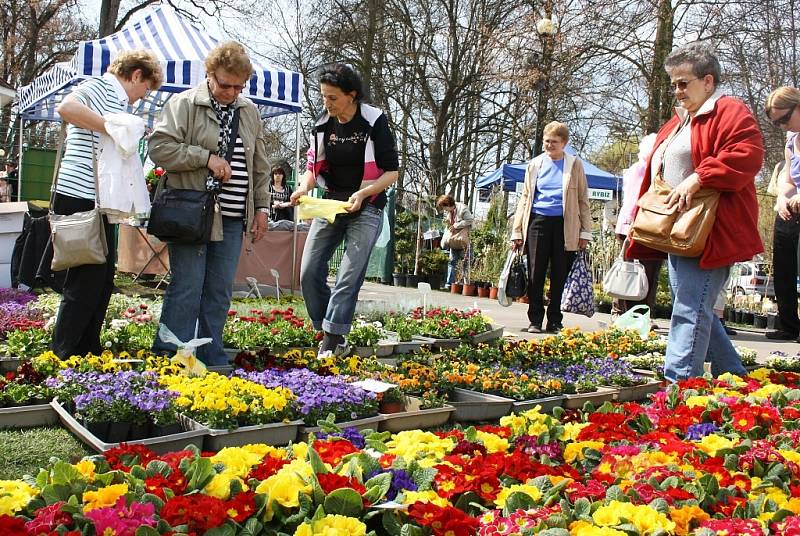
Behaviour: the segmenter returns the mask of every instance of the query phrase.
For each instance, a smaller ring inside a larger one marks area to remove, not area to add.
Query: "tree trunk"
[[[657,132],[661,125],[670,117],[673,100],[669,79],[664,69],[664,63],[673,46],[674,20],[675,13],[671,0],[659,0],[658,26],[654,46],[654,54],[651,74],[648,85],[649,104],[645,126],[645,133]]]
[[[111,34],[115,31],[117,18],[118,18],[121,0],[102,0],[100,13],[99,34],[101,38]]]

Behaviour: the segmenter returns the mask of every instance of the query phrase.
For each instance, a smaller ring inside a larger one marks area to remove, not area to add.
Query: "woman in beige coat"
[[[568,127],[564,123],[552,122],[545,126],[543,140],[544,152],[531,160],[526,171],[523,190],[516,209],[511,233],[512,249],[517,251],[525,247],[529,272],[528,297],[529,301],[528,316],[530,324],[526,331],[533,333],[541,333],[545,314],[544,301],[544,285],[549,266],[550,274],[550,300],[547,309],[546,331],[556,333],[563,327],[560,306],[564,285],[577,251],[586,248],[591,237],[591,220],[587,181],[580,158],[565,153],[564,149],[569,139]]]

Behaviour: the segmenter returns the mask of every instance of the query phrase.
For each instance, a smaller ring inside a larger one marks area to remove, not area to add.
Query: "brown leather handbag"
[[[637,202],[639,208],[631,228],[631,236],[634,241],[650,248],[671,254],[688,257],[696,257],[702,254],[708,237],[714,224],[720,195],[718,190],[710,189],[701,189],[693,194],[690,209],[678,213],[677,204],[667,208],[666,199],[672,189],[661,177],[658,172],[649,189]]]

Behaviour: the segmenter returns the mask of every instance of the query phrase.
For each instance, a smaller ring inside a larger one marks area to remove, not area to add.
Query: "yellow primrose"
[[[237,480],[241,483],[242,489],[246,491],[250,488],[238,477],[228,473],[220,473],[215,475],[209,483],[205,486],[204,491],[207,494],[222,500],[228,500],[230,497],[230,490],[232,481]]]
[[[624,535],[627,536],[625,532],[615,529],[607,527],[598,527],[586,521],[580,520],[572,523],[569,528],[570,530],[570,535],[575,536],[620,536]]]
[[[564,449],[564,460],[568,463],[572,463],[576,461],[582,461],[585,457],[583,451],[588,448],[599,450],[604,447],[604,443],[600,441],[582,441],[578,442],[568,443]]]
[[[766,383],[769,377],[773,370],[765,367],[761,367],[757,369],[749,372],[748,376],[762,383]]]
[[[564,431],[562,435],[559,439],[563,441],[575,441],[579,435],[580,431],[590,425],[590,423],[566,423],[562,426],[564,427]]]
[[[430,503],[439,506],[444,507],[449,505],[448,500],[440,496],[436,492],[428,490],[430,491],[405,491],[403,494],[403,504],[412,504],[416,502]]]
[[[523,417],[519,415],[515,414],[510,415],[501,417],[499,425],[502,426],[507,427],[511,429],[514,435],[518,435],[524,430],[527,424],[527,420]]]
[[[504,453],[508,450],[509,446],[508,440],[497,435],[480,431],[476,433],[478,439],[484,446],[489,454],[499,452]]]
[[[292,445],[291,447],[294,458],[304,460],[307,458],[309,446],[307,442],[300,442]]]
[[[290,508],[299,507],[299,494],[310,494],[312,491],[312,486],[305,481],[296,473],[284,470],[288,465],[259,484],[255,491],[258,494],[266,494],[270,501],[275,501],[282,506]]]
[[[696,442],[697,448],[711,456],[716,456],[718,451],[734,447],[737,443],[737,441],[731,440],[717,434],[709,434],[701,439],[699,442]]]
[[[717,377],[718,380],[729,384],[737,388],[743,387],[747,385],[745,381],[738,376],[729,372],[727,372]]]
[[[295,531],[294,536],[366,536],[366,525],[357,519],[341,515],[328,515],[316,521],[302,523]]]
[[[92,482],[94,479],[96,467],[93,461],[89,460],[83,460],[73,465],[73,466],[88,482]]]
[[[515,484],[508,487],[503,487],[497,497],[495,498],[494,503],[500,508],[504,508],[508,498],[512,493],[519,492],[529,496],[535,501],[538,501],[541,497],[541,491],[536,486],[525,484]]]
[[[243,478],[249,474],[253,466],[258,465],[263,457],[242,447],[227,447],[218,452],[218,453],[209,459],[213,464],[223,464],[225,467],[223,472],[232,476],[236,476]]]
[[[765,385],[758,389],[753,392],[748,396],[761,399],[769,399],[772,394],[779,392],[785,391],[786,387],[782,385],[778,384],[770,384]]]
[[[454,442],[452,438],[440,438],[431,432],[427,432],[419,430],[402,431],[394,435],[391,440],[386,443],[388,454],[393,454],[404,459],[408,462],[416,459],[431,458],[438,460],[448,454],[454,446]]]
[[[87,491],[83,493],[84,513],[94,509],[113,506],[120,497],[128,493],[128,485],[124,483],[106,486],[95,491]]]
[[[689,534],[693,521],[699,523],[710,519],[710,515],[696,505],[686,505],[679,508],[670,507],[670,518],[675,524],[675,534],[679,536],[685,536]]]
[[[670,532],[675,529],[675,523],[669,519],[665,515],[646,505],[635,505],[614,500],[607,505],[602,506],[591,515],[596,524],[603,526],[614,526],[620,524],[623,517],[634,525],[639,533],[645,535],[658,531]]]
[[[5,515],[14,516],[16,512],[22,510],[32,499],[38,495],[39,490],[20,480],[0,480],[0,515]]]
[[[712,398],[708,396],[702,395],[694,395],[688,397],[685,401],[686,406],[690,407],[707,407]]]

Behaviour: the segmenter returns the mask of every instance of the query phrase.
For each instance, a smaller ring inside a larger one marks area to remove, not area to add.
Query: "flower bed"
[[[418,306],[407,315],[395,314],[390,314],[385,317],[383,323],[386,329],[396,333],[400,341],[411,341],[414,335],[418,335],[435,339],[446,339],[467,340],[492,329],[490,321],[483,315],[479,309],[472,309],[463,311],[453,308],[433,308],[425,312]]]
[[[229,311],[229,317],[223,331],[223,342],[226,347],[242,350],[254,350],[265,348],[272,350],[294,348],[303,348],[316,346],[321,337],[313,328],[308,320],[295,315],[293,307],[285,309],[273,309],[267,312],[256,309],[251,310],[251,316],[237,316],[235,311]]]
[[[299,536],[319,534],[407,534],[434,535],[543,534],[561,536],[604,534],[637,535],[798,534],[800,515],[800,374],[759,369],[744,379],[725,375],[715,381],[696,377],[660,392],[649,406],[628,403],[589,413],[558,410],[551,417],[534,410],[501,418],[499,426],[485,426],[434,433],[417,430],[364,435],[353,430],[320,434],[311,445],[302,442],[284,450],[260,444],[202,454],[195,448],[160,456],[139,446],[124,446],[75,464],[55,460],[32,481],[0,481],[0,534],[37,534],[63,524],[62,530],[102,533],[111,521],[155,528],[141,534],[165,534],[177,528],[198,534],[217,527],[222,533],[281,533]],[[376,509],[390,499],[404,508]],[[115,534],[127,534],[114,524]]]

